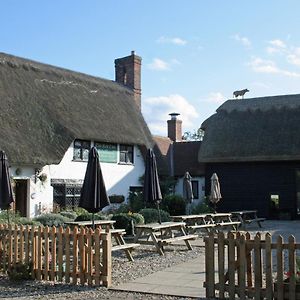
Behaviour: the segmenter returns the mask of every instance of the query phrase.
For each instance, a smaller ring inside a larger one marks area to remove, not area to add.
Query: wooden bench
[[[127,243],[123,245],[118,245],[112,246],[112,251],[125,250],[127,249],[132,250],[135,248],[139,247],[140,245],[141,244],[133,243]]]
[[[260,228],[262,228],[261,224],[259,223],[264,221],[267,219],[265,218],[256,218],[254,219],[248,219],[244,220],[245,223],[250,224],[254,222],[258,222],[256,223],[258,224]]]
[[[196,235],[187,235],[183,236],[179,236],[177,237],[164,239],[158,242],[162,245],[167,245],[178,241],[185,240],[194,240],[198,238],[198,236]]]
[[[234,218],[241,222],[241,227],[246,228],[246,224],[250,224],[256,222],[261,229],[262,227],[261,222],[265,221],[267,219],[257,217],[257,211],[255,210],[247,210],[243,211],[237,211],[231,212],[231,213],[233,217]]]
[[[211,229],[212,229],[216,227],[216,224],[197,224],[193,225],[187,225],[186,227],[189,233],[190,232],[194,232],[199,229],[206,229],[208,233],[210,228]]]
[[[218,227],[230,227],[236,231],[239,226],[242,223],[237,221],[235,223],[235,221],[233,222],[223,222],[215,224]]]

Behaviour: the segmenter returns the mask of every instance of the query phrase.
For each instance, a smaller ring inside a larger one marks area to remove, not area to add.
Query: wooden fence
[[[59,281],[75,284],[102,285],[109,287],[111,284],[111,234],[108,230],[104,232],[99,229],[95,230],[75,227],[73,231],[68,228],[57,227],[27,226],[17,226],[0,225],[0,271],[14,271],[18,265],[23,264],[31,266],[32,279],[42,280]]]
[[[226,297],[230,299],[235,299],[236,295],[240,299],[252,298],[257,299],[287,299],[291,300],[300,299],[300,276],[297,272],[296,257],[297,252],[300,248],[300,244],[296,244],[295,238],[290,236],[287,243],[284,243],[283,238],[279,235],[274,243],[270,234],[266,234],[263,240],[259,233],[252,239],[249,233],[244,234],[238,233],[229,233],[226,237],[224,233],[220,232],[217,236],[211,233],[205,239],[205,257],[206,279],[204,285],[206,288],[206,298],[213,298],[217,295],[220,300]]]

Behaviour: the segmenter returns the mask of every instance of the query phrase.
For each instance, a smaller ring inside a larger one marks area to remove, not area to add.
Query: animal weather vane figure
[[[246,92],[250,92],[249,91],[248,89],[244,89],[242,90],[238,90],[233,92],[233,97],[238,98],[238,96],[242,96],[242,99],[244,99],[244,96]]]

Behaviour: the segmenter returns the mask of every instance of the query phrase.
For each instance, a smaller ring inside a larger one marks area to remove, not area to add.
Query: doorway
[[[19,179],[15,180],[15,211],[18,212],[19,212],[20,216],[25,217],[27,216],[27,210],[28,206],[27,204],[28,184],[28,180],[24,179]]]

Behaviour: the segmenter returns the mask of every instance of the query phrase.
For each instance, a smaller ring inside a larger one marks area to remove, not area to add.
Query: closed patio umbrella
[[[144,202],[147,203],[154,203],[156,206],[158,210],[159,219],[159,223],[161,223],[161,217],[160,213],[159,204],[162,199],[162,196],[159,181],[157,169],[157,167],[155,155],[152,149],[148,149],[147,152],[145,164],[145,172],[144,181],[143,192]]]
[[[8,216],[8,223],[9,221],[9,213],[8,211],[12,202],[14,201],[10,179],[9,168],[7,157],[4,151],[0,151],[1,166],[0,181],[0,209],[3,210],[7,210]]]
[[[89,212],[93,214],[92,223],[93,221],[93,229],[94,227],[94,213],[98,212],[110,204],[109,198],[108,198],[103,178],[100,166],[99,157],[96,147],[92,147],[89,152],[88,162],[80,197],[79,206],[85,209]]]
[[[219,202],[222,197],[220,191],[220,186],[218,177],[216,173],[213,173],[212,177],[211,178],[211,187],[210,200],[214,205],[214,209],[216,214],[216,203]]]
[[[190,214],[191,212],[191,205],[194,198],[193,194],[192,185],[192,181],[191,183],[192,178],[188,171],[186,172],[184,176],[183,183],[183,190],[184,198],[186,199],[187,205],[187,213]]]

